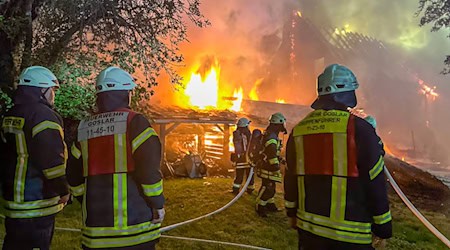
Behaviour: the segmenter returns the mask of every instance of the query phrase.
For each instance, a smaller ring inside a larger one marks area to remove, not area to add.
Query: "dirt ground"
[[[385,156],[385,162],[386,166],[391,173],[393,177],[403,191],[415,206],[419,208],[442,213],[449,215],[450,213],[450,189],[438,179],[429,173],[424,171],[398,159],[390,156]],[[395,192],[389,185],[391,194],[395,194]]]

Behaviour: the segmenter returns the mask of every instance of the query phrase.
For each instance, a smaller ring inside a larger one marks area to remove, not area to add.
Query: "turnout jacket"
[[[263,134],[262,143],[264,148],[262,153],[263,157],[263,161],[261,162],[262,166],[256,170],[257,176],[264,179],[267,179],[278,182],[281,182],[280,162],[281,146],[281,141],[278,137],[278,133],[271,131],[267,131]]]
[[[233,143],[235,150],[234,154],[235,158],[233,164],[235,164],[236,168],[248,168],[250,167],[248,159],[247,150],[248,152],[249,145],[251,138],[251,133],[247,126],[244,128],[240,128],[236,129],[233,133]]]
[[[284,180],[285,204],[289,217],[297,217],[297,227],[301,230],[307,231],[316,235],[338,241],[359,244],[371,244],[372,238],[372,233],[382,238],[388,238],[392,236],[391,214],[389,208],[384,170],[384,152],[382,143],[375,130],[368,122],[346,111],[336,110],[314,110],[295,127],[290,135],[287,145],[287,167]]]
[[[162,175],[160,171],[161,145],[157,135],[144,116],[129,109],[120,107],[126,107],[127,100],[117,103],[106,103],[105,107],[100,106],[101,113],[81,121],[78,130],[77,142],[71,147],[68,169],[68,179],[72,194],[82,200],[83,214],[82,245],[91,248],[116,248],[133,246],[157,240],[160,236],[160,224],[152,224],[152,209],[163,209],[164,201],[162,179]],[[110,93],[116,95],[121,93]]]
[[[9,218],[28,218],[41,217],[57,213],[63,209],[64,204],[58,204],[60,197],[69,193],[65,175],[66,168],[67,152],[63,131],[62,119],[41,97],[41,89],[36,87],[21,86],[15,91],[14,105],[4,116],[1,123],[0,162],[1,162],[0,171],[3,213]]]

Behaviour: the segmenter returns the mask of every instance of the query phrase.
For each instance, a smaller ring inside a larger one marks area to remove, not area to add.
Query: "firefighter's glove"
[[[63,204],[65,205],[69,202],[70,198],[71,195],[69,194],[65,194],[67,195],[60,196],[60,198],[58,202],[58,204]]]
[[[150,221],[154,224],[162,223],[163,220],[165,215],[165,211],[164,208],[160,208],[162,209],[152,209],[153,216],[152,217],[152,221]]]

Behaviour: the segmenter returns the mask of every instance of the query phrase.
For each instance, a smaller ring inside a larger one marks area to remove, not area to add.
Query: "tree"
[[[91,82],[96,74],[108,65],[118,65],[132,73],[137,69],[143,74],[138,92],[141,98],[147,99],[151,94],[150,87],[157,84],[156,79],[163,70],[171,77],[172,83],[179,83],[181,78],[176,72],[174,68],[182,63],[183,59],[178,47],[180,42],[187,41],[186,23],[183,18],[187,18],[200,28],[209,25],[209,21],[204,18],[199,9],[199,0],[154,0],[150,1],[140,0],[5,0],[0,3],[0,80],[3,86],[13,86],[13,81],[21,70],[31,64],[47,66],[53,69],[67,64],[84,69],[92,73],[80,75],[76,82]],[[57,76],[64,79],[71,73]]]
[[[417,15],[422,14],[420,21],[420,26],[428,24],[432,24],[431,32],[434,32],[446,28],[450,28],[450,0],[419,0],[419,9]],[[444,74],[450,74],[450,55],[447,55],[444,64],[444,68],[442,72]],[[450,33],[448,37],[450,39]]]

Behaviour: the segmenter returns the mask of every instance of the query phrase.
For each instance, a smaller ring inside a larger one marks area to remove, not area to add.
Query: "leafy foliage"
[[[199,0],[157,0],[151,1],[131,0],[34,0],[32,5],[33,31],[32,64],[46,66],[57,70],[56,75],[68,83],[61,88],[56,104],[63,116],[77,117],[82,116],[91,109],[90,88],[83,84],[92,84],[96,76],[102,69],[112,65],[118,66],[136,76],[139,86],[135,92],[132,104],[136,105],[149,99],[152,94],[151,87],[157,84],[156,80],[162,72],[166,72],[170,77],[173,84],[179,83],[181,78],[176,72],[176,67],[182,65],[183,57],[179,50],[179,44],[187,39],[187,21],[191,22],[200,28],[209,25],[209,21],[204,18],[199,9],[200,5]],[[5,62],[0,62],[0,74],[11,72],[10,65],[17,65],[21,57],[26,53],[20,50],[25,39],[25,32],[20,31],[25,26],[24,5],[23,1],[6,1],[0,3],[0,35],[7,34],[0,38],[0,58],[6,58]],[[74,99],[88,95],[85,99],[75,101]],[[76,114],[75,109],[80,108],[81,114]],[[6,48],[8,44],[15,44],[10,48]],[[70,97],[71,101],[63,100]],[[6,50],[10,50],[11,57]],[[13,80],[8,80],[10,85]],[[74,93],[81,90],[80,94]],[[8,41],[2,39],[8,37]]]
[[[431,32],[442,30],[440,29],[450,28],[450,0],[419,0],[419,9],[417,13],[418,15],[422,14],[420,21],[421,26],[428,24],[432,24]],[[450,55],[447,55],[445,61],[444,60],[445,67],[442,72],[444,74],[450,74]],[[448,37],[450,39],[450,33]]]

